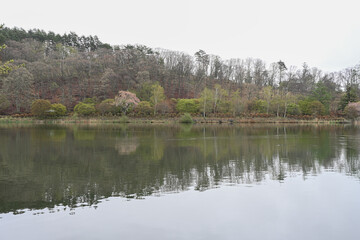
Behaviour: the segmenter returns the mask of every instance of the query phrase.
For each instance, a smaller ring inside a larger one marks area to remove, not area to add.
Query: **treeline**
[[[75,33],[71,32],[67,34],[60,35],[50,31],[46,33],[44,30],[36,29],[29,30],[27,31],[21,28],[13,28],[3,27],[0,32],[0,44],[4,44],[8,41],[15,41],[20,42],[26,39],[32,39],[45,44],[45,53],[55,49],[57,44],[61,44],[68,47],[72,47],[76,48],[80,51],[94,51],[99,48],[105,48],[110,49],[112,48],[109,44],[103,43],[99,40],[97,36],[79,36]]]
[[[119,90],[134,92],[140,100],[149,102],[155,115],[161,109],[161,113],[181,111],[176,106],[181,99],[193,99],[192,105],[197,104],[196,112],[205,115],[223,113],[235,115],[259,113],[277,116],[298,115],[322,115],[326,114],[337,115],[341,114],[349,102],[355,102],[359,100],[360,64],[337,72],[326,72],[314,67],[309,67],[305,62],[301,68],[290,66],[281,61],[267,65],[262,59],[237,59],[223,60],[219,56],[208,54],[201,49],[193,55],[164,49],[153,49],[140,45],[111,46],[102,42],[95,36],[79,36],[74,33],[61,35],[50,32],[3,27],[0,31],[0,42],[7,46],[0,51],[0,61],[4,63],[15,60],[9,64],[13,71],[3,71],[0,77],[0,114],[26,113],[30,111],[31,102],[36,99],[44,99],[54,103],[60,103],[66,106],[69,111],[77,104],[87,98],[96,98],[97,104],[106,99],[114,99]],[[164,90],[165,99],[157,103],[151,102],[152,88],[157,82]]]

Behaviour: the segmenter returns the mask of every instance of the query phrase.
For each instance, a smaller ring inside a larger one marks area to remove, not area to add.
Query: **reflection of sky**
[[[203,192],[191,190],[174,194],[167,194],[161,197],[150,196],[143,200],[127,200],[123,198],[111,198],[102,202],[97,209],[87,207],[77,208],[75,212],[68,210],[50,214],[48,210],[42,210],[43,214],[35,215],[31,212],[16,216],[9,214],[0,215],[0,231],[3,239],[129,239],[302,239],[358,239],[357,232],[360,215],[360,186],[359,181],[334,172],[327,172],[315,177],[309,177],[306,181],[300,176],[285,179],[283,183],[275,181],[266,181],[261,184],[248,187],[243,185],[222,187]]]

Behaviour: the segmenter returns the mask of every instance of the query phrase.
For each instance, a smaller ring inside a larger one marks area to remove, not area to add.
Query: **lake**
[[[11,125],[1,124],[0,129],[0,240],[25,239],[244,239],[359,239],[360,211],[360,128],[346,125],[266,125],[262,124],[244,125],[172,125],[168,126],[106,125]]]

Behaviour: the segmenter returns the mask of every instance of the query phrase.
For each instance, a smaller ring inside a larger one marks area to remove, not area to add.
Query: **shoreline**
[[[96,118],[74,118],[70,117],[55,119],[46,119],[26,118],[4,117],[0,117],[0,124],[28,123],[31,124],[90,124],[94,123],[99,124],[101,123],[106,124],[143,124],[147,125],[156,124],[182,124],[179,117],[173,118],[136,118],[126,117],[125,119],[122,117]],[[271,124],[350,124],[353,122],[347,119],[341,118],[335,118],[323,119],[319,118],[309,119],[300,119],[276,117],[270,118],[252,118],[240,117],[232,118],[230,117],[226,118],[222,118],[210,117],[205,119],[201,117],[193,117],[193,124],[218,125],[225,124],[225,125],[248,124],[258,124],[262,123]]]

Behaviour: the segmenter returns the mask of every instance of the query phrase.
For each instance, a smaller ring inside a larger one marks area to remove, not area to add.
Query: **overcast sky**
[[[73,31],[80,35],[97,35],[101,41],[115,45],[130,44],[143,44],[153,48],[157,47],[185,52],[192,55],[200,49],[212,54],[219,55],[222,59],[251,57],[265,60],[268,64],[282,59],[287,65],[295,65],[299,67],[305,62],[312,67],[318,67],[326,71],[337,71],[360,63],[360,0],[354,0],[203,0],[105,0],[99,1],[65,0],[53,2],[44,0],[18,0],[8,2],[2,6],[0,21],[10,28],[15,26],[27,29],[37,28],[62,34],[66,32]]]

